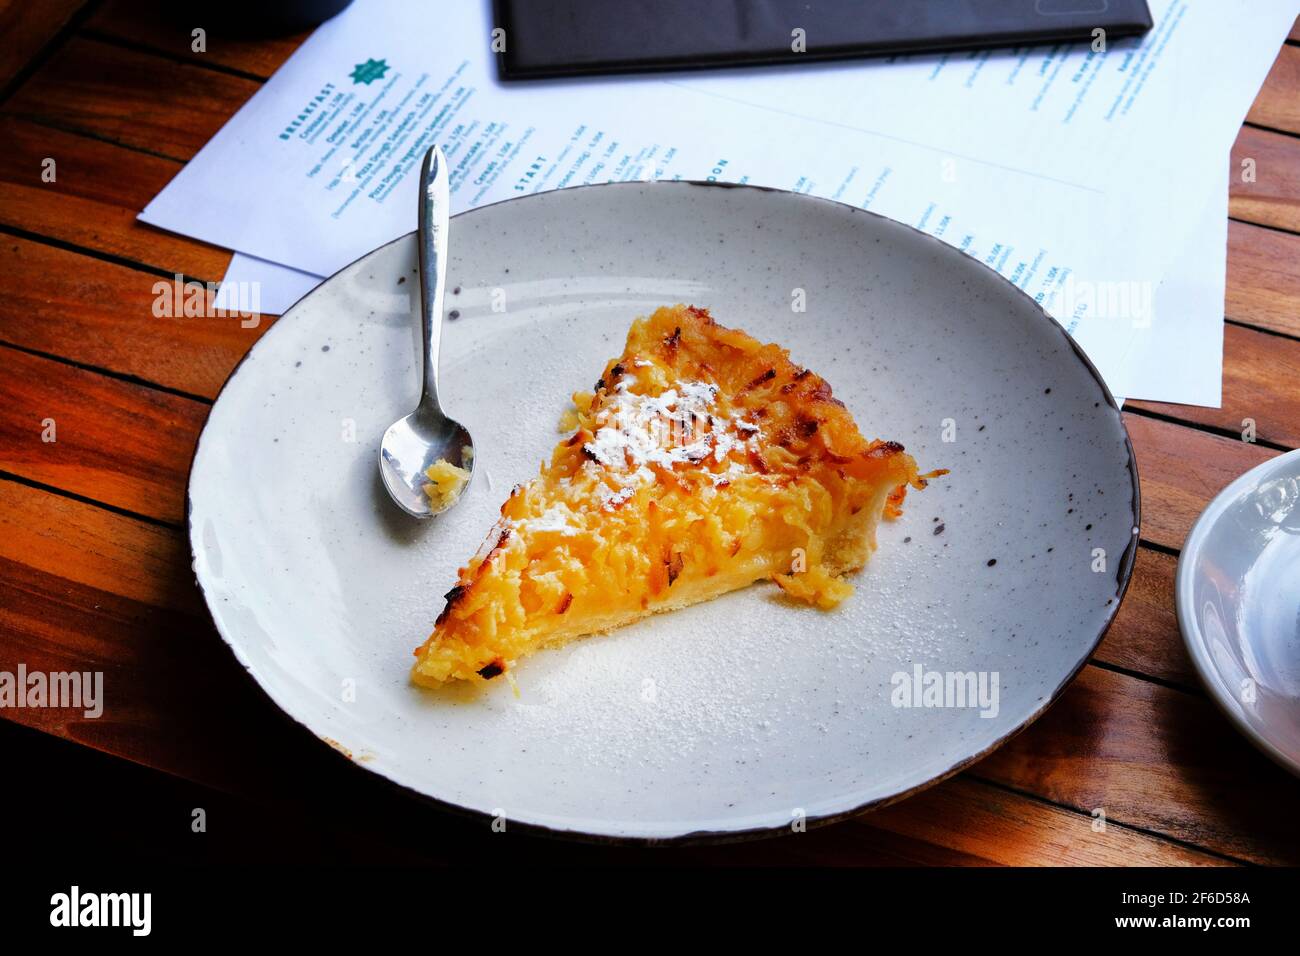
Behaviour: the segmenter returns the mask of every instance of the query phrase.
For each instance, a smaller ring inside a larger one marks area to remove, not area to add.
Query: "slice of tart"
[[[851,415],[820,376],[791,363],[786,350],[717,324],[704,309],[676,305],[634,322],[623,355],[609,363],[591,393],[577,393],[568,423],[572,430],[534,480],[515,488],[479,552],[463,567],[428,640],[416,652],[413,680],[422,685],[495,678],[538,650],[771,579],[795,600],[830,609],[853,591],[842,575],[863,567],[875,547],[875,528],[882,516],[896,517],[908,487],[925,487],[915,462],[897,442],[864,440]]]

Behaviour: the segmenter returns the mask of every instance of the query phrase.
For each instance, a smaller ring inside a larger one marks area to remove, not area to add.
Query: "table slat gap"
[[[145,55],[158,57],[174,63],[197,67],[265,85],[270,77],[245,71],[206,57],[188,57],[145,43],[136,42],[128,38],[106,33],[92,27],[84,27],[77,31],[77,35],[97,43],[102,43]]]
[[[165,394],[189,400],[210,408],[214,403],[214,399],[201,395],[188,392],[133,375],[86,363],[64,356],[35,349],[0,339],[0,348],[9,349],[20,353],[45,359],[118,381],[147,388]]]

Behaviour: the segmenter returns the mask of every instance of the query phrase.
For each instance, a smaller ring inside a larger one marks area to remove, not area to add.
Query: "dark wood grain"
[[[44,0],[36,4],[23,0],[0,0],[0,90],[9,84],[17,75],[59,32],[88,0]]]
[[[1142,503],[1142,539],[1170,548],[1180,549],[1192,524],[1217,493],[1246,471],[1279,453],[1257,445],[1191,429],[1179,424],[1156,420],[1126,411],[1124,418],[1135,450],[1141,483]]]
[[[70,40],[17,91],[5,108],[13,114],[175,159],[187,160],[210,139],[239,106],[261,87],[257,81],[214,71],[79,36]]]
[[[1095,661],[1176,685],[1194,694],[1202,693],[1197,677],[1183,644],[1172,600],[1178,558],[1142,546],[1138,552],[1129,589],[1114,623],[1094,656]]]
[[[1118,820],[1244,860],[1289,865],[1300,863],[1300,816],[1278,810],[1300,801],[1300,781],[1249,746],[1209,700],[1126,675],[1089,666],[1041,720],[973,770],[975,774],[1088,812],[1101,808],[1109,820]]]
[[[59,356],[199,396],[214,398],[229,372],[268,326],[270,319],[245,320],[238,317],[155,317],[156,284],[173,280],[18,237],[4,237],[0,239],[0,342]]]
[[[1157,840],[1116,823],[1113,815],[1104,830],[1094,829],[1094,817],[1036,801],[996,788],[983,786],[964,775],[900,804],[860,818],[870,826],[965,855],[964,863],[991,863],[1014,866],[1034,866],[1050,860],[1053,865],[1222,865],[1222,861],[1178,845]]]
[[[220,281],[231,256],[229,251],[154,228],[137,221],[138,212],[178,173],[182,164],[0,113],[0,137],[7,145],[0,153],[0,224],[111,256],[123,258],[168,273],[178,272],[203,281]],[[55,160],[53,183],[42,178],[43,164],[46,158]]]
[[[1261,90],[1247,116],[1247,122],[1293,133],[1300,133],[1300,47],[1288,45],[1282,46]]]
[[[191,61],[199,65],[217,66],[241,71],[264,79],[269,77],[294,51],[310,33],[306,32],[282,36],[263,36],[255,38],[240,36],[229,27],[187,9],[186,5],[156,0],[106,0],[84,24],[83,32],[115,38],[124,42],[143,46],[172,57]],[[195,50],[195,28],[205,29],[204,51]]]
[[[1229,212],[1233,218],[1300,233],[1300,137],[1244,126],[1232,148],[1230,164]]]
[[[202,403],[0,346],[0,360],[6,372],[0,378],[0,469],[143,515],[179,524],[185,518],[185,479],[196,438],[210,407]]]
[[[1239,222],[1229,222],[1228,238],[1226,317],[1294,337],[1300,337],[1300,236],[1282,233]]]

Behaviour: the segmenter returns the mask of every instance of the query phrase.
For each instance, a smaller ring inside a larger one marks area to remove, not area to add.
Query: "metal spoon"
[[[438,360],[445,288],[449,223],[449,170],[440,146],[433,146],[426,155],[421,173],[418,241],[424,363],[422,391],[419,403],[412,413],[392,424],[384,433],[379,454],[380,474],[390,495],[398,506],[416,518],[428,518],[453,506],[470,482],[466,481],[453,494],[434,502],[426,492],[426,469],[442,459],[473,474],[473,444],[469,431],[443,413],[438,396]]]

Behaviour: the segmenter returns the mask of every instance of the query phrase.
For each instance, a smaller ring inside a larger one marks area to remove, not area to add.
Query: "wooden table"
[[[1233,147],[1232,168],[1256,159],[1256,182],[1232,178],[1223,408],[1216,410],[1132,401],[1123,413],[1138,455],[1144,504],[1142,545],[1130,591],[1116,623],[1091,662],[1043,719],[974,768],[901,804],[796,837],[732,846],[666,850],[580,846],[518,836],[503,841],[479,825],[436,813],[350,766],[289,724],[261,695],[219,642],[193,585],[184,524],[184,490],[193,445],[223,379],[271,321],[249,330],[233,319],[153,317],[153,285],[160,278],[221,279],[230,253],[136,223],[136,214],[296,47],[303,37],[234,43],[209,35],[207,53],[191,53],[190,25],[171,21],[148,3],[0,0],[0,420],[0,670],[103,670],[108,706],[98,721],[69,710],[5,710],[0,715],[59,739],[20,730],[22,751],[54,768],[89,758],[91,774],[130,792],[131,821],[154,820],[148,835],[124,834],[131,846],[175,826],[166,854],[205,855],[189,846],[191,806],[211,807],[210,831],[239,820],[238,847],[260,847],[262,858],[459,860],[474,852],[524,860],[1038,864],[1300,864],[1300,782],[1254,751],[1207,699],[1182,648],[1173,610],[1173,579],[1179,548],[1199,511],[1231,478],[1300,443],[1300,28],[1283,48]],[[1256,421],[1257,442],[1240,439],[1245,418]],[[56,161],[56,181],[41,178],[46,158]],[[54,419],[57,442],[41,440],[48,419]]]

